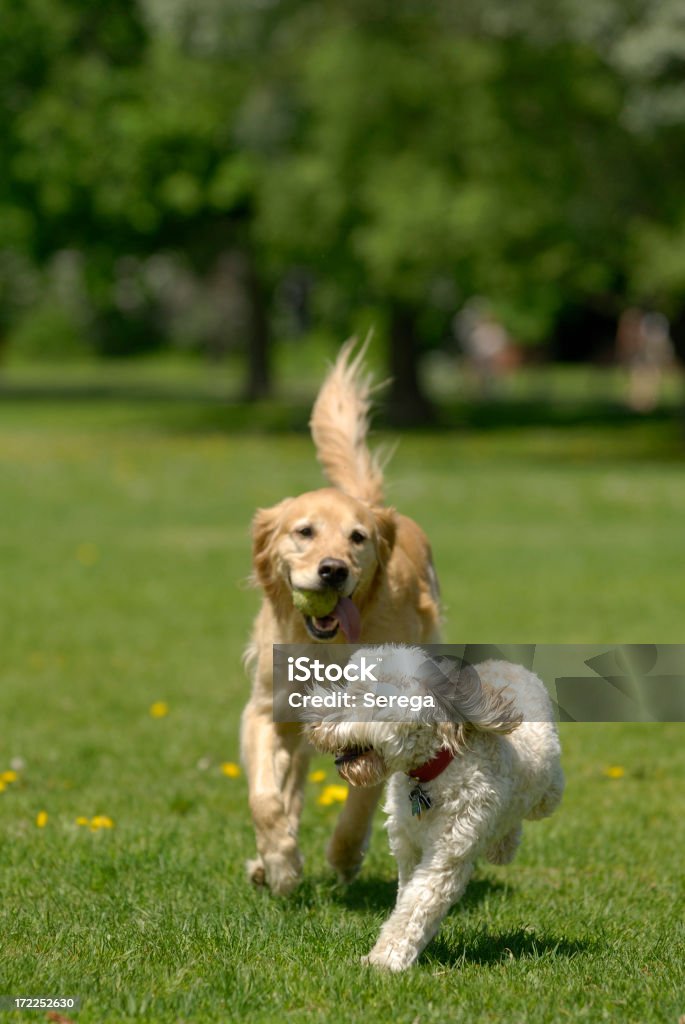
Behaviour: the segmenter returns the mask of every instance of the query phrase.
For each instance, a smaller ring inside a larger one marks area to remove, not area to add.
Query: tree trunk
[[[247,351],[247,375],[245,385],[245,398],[250,402],[270,397],[272,392],[271,353],[271,340],[265,291],[249,252],[246,257],[245,276],[245,285],[248,308]]]
[[[415,311],[408,306],[393,302],[390,318],[389,349],[389,363],[392,380],[389,398],[389,417],[394,424],[400,426],[426,425],[434,421],[435,415],[434,409],[422,386],[420,375],[420,363]]]
[[[681,363],[685,362],[685,306],[678,311],[671,324],[671,335],[675,350],[676,356]],[[685,439],[685,395],[683,395],[680,412],[681,428],[683,439]]]

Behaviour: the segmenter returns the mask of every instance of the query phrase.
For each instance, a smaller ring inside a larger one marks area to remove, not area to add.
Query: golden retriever
[[[245,659],[253,674],[253,691],[242,717],[241,747],[248,778],[250,807],[256,834],[258,856],[247,864],[251,881],[269,886],[273,893],[287,894],[299,883],[303,866],[297,840],[310,749],[298,725],[273,722],[273,645],[289,643],[439,643],[439,593],[428,540],[415,522],[382,505],[383,474],[381,464],[366,446],[372,381],[363,366],[364,348],[355,355],[354,339],[343,347],[315,402],[310,423],[313,440],[330,487],[287,498],[272,508],[258,510],[253,521],[253,577],[264,593]],[[359,870],[368,840],[372,817],[382,786],[351,789],[327,850],[327,859],[342,881],[350,881]],[[329,614],[319,618],[303,615],[292,602],[295,589],[335,592],[336,605]]]

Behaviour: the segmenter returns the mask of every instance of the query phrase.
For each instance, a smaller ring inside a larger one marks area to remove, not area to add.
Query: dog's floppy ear
[[[287,498],[276,506],[266,509],[258,509],[252,522],[253,558],[253,582],[257,585],[262,586],[267,594],[273,594],[277,588],[278,580],[273,548],[273,543],[278,533],[284,512],[291,499]]]
[[[391,508],[377,508],[372,509],[375,518],[378,558],[381,566],[387,565],[394,547],[397,529],[397,519],[395,510]]]
[[[443,742],[456,749],[463,744],[464,734],[470,728],[485,732],[510,733],[521,724],[522,716],[516,709],[514,699],[506,696],[489,686],[483,685],[476,669],[472,666],[450,658],[438,657],[429,659],[422,667],[422,683],[425,689],[432,694],[436,705],[434,716],[443,735]]]

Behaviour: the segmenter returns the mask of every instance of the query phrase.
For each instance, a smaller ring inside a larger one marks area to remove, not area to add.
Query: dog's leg
[[[284,773],[282,786],[285,806],[291,835],[297,838],[304,801],[304,793],[307,773],[310,760],[310,753],[302,743],[292,754],[289,760],[284,766]],[[279,781],[279,774],[277,770],[277,781]]]
[[[395,971],[405,970],[414,963],[436,933],[445,915],[461,896],[467,886],[476,859],[482,850],[485,838],[493,834],[499,808],[489,800],[466,789],[461,792],[461,798],[444,811],[446,833],[430,842],[423,834],[424,851],[422,859],[404,886],[399,890],[395,909],[383,926],[375,946],[362,962]],[[402,836],[391,823],[392,817],[388,823],[391,836]],[[440,814],[437,809],[428,813]]]
[[[514,858],[522,836],[522,827],[520,823],[501,838],[485,849],[485,855],[488,861],[495,865],[504,865],[510,863]]]
[[[404,833],[396,833],[389,824],[388,829],[390,848],[398,867],[398,897],[411,878],[421,858],[421,849],[411,841],[411,837]]]
[[[473,866],[473,860],[462,860],[455,862],[452,858],[434,859],[421,863],[399,894],[397,904],[390,917],[383,926],[377,942],[369,954],[362,958],[362,962],[393,971],[404,971],[413,964],[436,933],[446,913],[462,894],[469,880]]]
[[[249,800],[257,839],[258,858],[248,862],[247,869],[251,880],[257,884],[267,884],[275,894],[283,895],[293,890],[301,879],[302,861],[297,844],[297,833],[302,802],[301,791],[306,770],[306,757],[300,749],[302,741],[298,727],[274,724],[269,712],[262,706],[249,702],[243,714],[241,740],[243,758],[248,776]]]
[[[383,785],[368,787],[350,787],[346,801],[326,851],[328,862],[336,872],[340,881],[346,883],[352,881],[359,871],[365,853],[369,843],[373,814],[383,790]]]
[[[550,816],[561,802],[564,790],[564,778],[561,766],[557,763],[553,770],[551,782],[541,800],[525,817],[529,820],[538,820]]]

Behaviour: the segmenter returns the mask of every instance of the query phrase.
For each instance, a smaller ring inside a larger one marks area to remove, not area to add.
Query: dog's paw
[[[287,855],[279,853],[270,854],[263,856],[263,866],[266,884],[274,895],[283,896],[290,894],[299,884],[302,876],[303,862],[300,852],[296,849]]]
[[[551,816],[558,806],[561,800],[563,792],[563,782],[557,781],[548,791],[541,800],[526,816],[528,820],[539,820]]]
[[[358,845],[342,843],[334,837],[329,842],[326,852],[326,857],[331,868],[335,871],[339,883],[346,885],[351,883],[358,875],[362,866],[365,850],[360,849]]]
[[[359,874],[361,867],[361,861],[355,864],[331,865],[336,873],[338,883],[342,885],[348,885],[352,883]]]
[[[246,861],[245,867],[249,881],[258,886],[262,886],[266,884],[266,875],[263,863],[261,857],[257,856],[256,858]]]
[[[375,948],[371,950],[369,954],[361,957],[361,963],[378,969],[387,970],[393,972],[400,972],[405,970],[414,964],[415,958],[410,952],[391,947],[386,947],[379,950]]]
[[[263,886],[268,888],[276,895],[287,895],[295,889],[301,880],[302,872],[302,860],[299,851],[295,850],[292,854],[286,856],[282,854],[268,854],[263,857],[259,855],[255,858],[246,862],[246,870],[249,881],[256,886]]]

